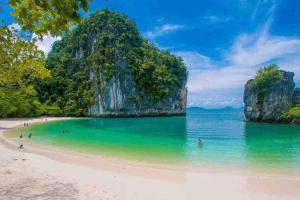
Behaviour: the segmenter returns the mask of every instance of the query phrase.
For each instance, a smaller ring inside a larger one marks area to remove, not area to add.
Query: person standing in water
[[[28,138],[31,138],[32,137],[32,133],[31,132],[28,136]]]
[[[203,145],[203,141],[199,138],[197,143],[198,143],[199,146],[202,146]]]

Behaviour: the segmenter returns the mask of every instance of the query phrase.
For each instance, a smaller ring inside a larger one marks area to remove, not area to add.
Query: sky
[[[158,47],[167,50],[176,55],[181,57],[187,66],[189,73],[188,84],[188,106],[196,106],[210,108],[219,108],[227,106],[238,107],[243,106],[243,91],[245,82],[254,76],[258,69],[269,64],[274,63],[284,70],[293,71],[295,75],[294,80],[300,88],[300,0],[294,0],[178,0],[94,0],[90,5],[90,11],[84,17],[102,8],[108,8],[122,13],[134,20],[141,34]],[[10,14],[11,10],[8,5],[3,4],[0,19],[7,24],[14,24],[13,18]],[[43,41],[38,42],[39,48],[47,53],[51,48],[51,43],[60,38],[53,38],[49,36]]]

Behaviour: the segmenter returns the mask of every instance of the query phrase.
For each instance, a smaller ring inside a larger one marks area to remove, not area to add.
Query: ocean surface
[[[256,123],[248,123],[244,122],[243,109],[223,109],[209,110],[197,108],[189,108],[186,116],[146,118],[83,118],[71,120],[49,122],[34,125],[27,129],[25,134],[33,133],[32,140],[37,142],[81,152],[98,155],[105,155],[153,162],[170,163],[182,162],[197,166],[235,167],[250,168],[254,166],[258,167],[280,169],[287,169],[298,173],[300,170],[300,126],[292,125],[288,125]],[[197,140],[201,138],[203,142],[202,146],[198,145]]]

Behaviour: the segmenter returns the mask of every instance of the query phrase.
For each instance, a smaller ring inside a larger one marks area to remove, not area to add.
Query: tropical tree
[[[41,111],[41,105],[38,100],[36,92],[32,83],[37,79],[44,78],[50,75],[49,71],[45,67],[45,57],[42,51],[38,50],[34,40],[28,40],[28,37],[14,29],[6,26],[1,26],[0,29],[0,117],[19,116],[31,116],[39,114]]]
[[[85,12],[89,11],[88,3],[93,0],[9,0],[9,3],[13,9],[14,9],[12,13],[15,18],[16,22],[19,23],[22,29],[28,30],[32,32],[41,37],[49,33],[56,36],[61,35],[63,31],[68,30],[70,26],[80,23],[82,19],[80,13],[82,10]]]

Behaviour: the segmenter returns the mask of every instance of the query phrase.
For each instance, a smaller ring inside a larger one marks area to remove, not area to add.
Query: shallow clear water
[[[300,126],[250,123],[244,123],[243,110],[214,110],[188,109],[187,116],[173,117],[143,118],[87,118],[52,122],[35,125],[28,129],[27,133],[33,133],[32,139],[36,141],[52,145],[57,145],[65,148],[87,153],[123,157],[128,157],[140,160],[164,162],[172,162],[183,161],[195,165],[207,165],[235,167],[251,167],[254,165],[260,167],[269,167],[290,169],[294,171],[298,171],[300,167]],[[201,148],[197,143],[198,137],[203,140],[204,144]]]

